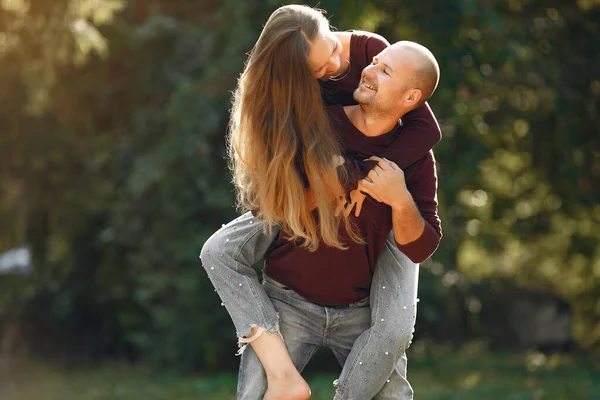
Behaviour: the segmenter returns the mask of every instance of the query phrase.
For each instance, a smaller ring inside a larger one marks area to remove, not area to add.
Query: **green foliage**
[[[199,264],[198,255],[205,238],[236,214],[224,148],[230,93],[265,20],[278,3],[257,1],[183,2],[156,0],[140,2],[64,0],[0,3],[0,251],[27,243],[34,252],[35,270],[29,278],[0,278],[0,324],[24,324],[41,350],[99,357],[109,355],[136,357],[183,368],[222,368],[235,364],[235,330]],[[445,237],[432,262],[425,264],[420,293],[419,323],[433,331],[443,325],[456,340],[478,335],[473,318],[478,311],[468,285],[489,278],[508,278],[525,287],[549,290],[568,301],[574,311],[576,340],[587,349],[600,344],[600,245],[600,144],[598,139],[600,82],[591,67],[599,62],[594,38],[598,36],[598,9],[593,1],[581,1],[574,5],[533,0],[447,2],[443,0],[416,3],[348,0],[320,2],[339,29],[373,29],[391,40],[412,39],[430,47],[442,66],[442,81],[430,104],[439,118],[445,138],[435,150],[440,167],[440,207]]]
[[[426,268],[437,270],[447,288],[426,278],[421,288],[437,295],[426,299],[435,306],[422,305],[420,312],[438,320],[465,319],[469,283],[491,278],[511,278],[524,287],[551,291],[569,302],[575,315],[575,335],[578,343],[588,348],[598,344],[600,339],[600,293],[596,289],[600,284],[600,192],[596,183],[600,181],[600,141],[596,132],[599,125],[600,81],[591,66],[600,61],[593,39],[599,35],[598,8],[580,3],[579,9],[565,2],[499,1],[430,2],[418,5],[398,2],[393,7],[387,1],[348,2],[354,12],[361,15],[364,28],[373,28],[373,17],[377,22],[375,28],[391,41],[406,39],[423,43],[435,53],[442,68],[441,84],[430,102],[440,121],[445,138],[436,149],[440,172],[439,196],[444,235],[440,248]]]
[[[47,84],[53,100],[50,108],[41,116],[24,113],[28,100],[25,81],[17,75],[3,81],[22,91],[21,108],[2,116],[15,125],[14,134],[2,135],[4,158],[2,186],[12,195],[4,197],[3,217],[11,218],[11,225],[2,225],[2,248],[27,242],[35,252],[36,273],[13,291],[30,293],[20,317],[36,326],[48,328],[47,345],[55,350],[57,341],[94,356],[114,353],[122,355],[130,353],[159,362],[169,362],[182,367],[227,365],[220,355],[235,353],[235,335],[227,316],[221,310],[197,258],[203,241],[223,222],[235,215],[231,188],[224,158],[224,135],[228,118],[229,95],[252,41],[234,40],[241,32],[227,28],[232,15],[240,20],[237,29],[244,29],[252,15],[253,3],[242,6],[230,2],[214,9],[196,11],[196,18],[191,18],[187,7],[131,8],[102,30],[111,58],[92,57],[86,65],[62,65],[62,76]],[[17,64],[32,61],[15,57]],[[26,207],[18,200],[27,198]]]

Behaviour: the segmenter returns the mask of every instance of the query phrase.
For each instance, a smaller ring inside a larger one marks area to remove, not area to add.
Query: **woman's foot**
[[[268,377],[268,388],[263,399],[264,400],[308,400],[311,394],[310,388],[306,382],[296,370],[295,374],[287,375],[280,378],[276,378]]]

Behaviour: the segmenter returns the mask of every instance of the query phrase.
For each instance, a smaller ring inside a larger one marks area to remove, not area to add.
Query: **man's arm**
[[[400,201],[391,206],[392,210],[392,216],[394,236],[396,243],[401,246],[417,241],[422,235],[425,229],[425,222],[411,196],[405,201]]]
[[[371,157],[379,163],[368,175],[370,182],[366,179],[359,182],[358,189],[370,195],[375,199],[389,205],[392,209],[393,229],[397,247],[414,262],[422,262],[432,255],[437,248],[441,239],[441,222],[437,214],[437,179],[433,152],[431,151],[407,170],[406,177],[404,173],[396,164],[389,160]]]

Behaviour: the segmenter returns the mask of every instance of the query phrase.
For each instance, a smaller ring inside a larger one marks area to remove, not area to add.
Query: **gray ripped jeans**
[[[337,383],[335,400],[396,399],[413,399],[413,391],[406,378],[406,358],[405,351],[411,342],[416,317],[418,277],[419,266],[398,250],[391,233],[379,258],[372,281],[370,297],[371,312],[370,323],[354,318],[350,319],[365,328],[351,330],[356,337],[351,348],[339,350],[341,356],[337,358],[344,367]],[[262,222],[250,213],[246,213],[223,227],[207,240],[202,249],[201,256],[202,264],[233,321],[236,329],[242,356],[238,386],[238,399],[261,400],[267,387],[266,376],[251,347],[245,345],[253,340],[249,337],[251,327],[256,326],[270,333],[281,333],[285,339],[286,332],[280,331],[279,324],[280,311],[273,305],[279,303],[259,280],[253,266],[264,257],[267,250],[280,232],[276,229],[269,235],[264,234]],[[292,359],[301,373],[308,360],[297,362],[298,356],[286,341]],[[250,375],[253,379],[241,379]]]

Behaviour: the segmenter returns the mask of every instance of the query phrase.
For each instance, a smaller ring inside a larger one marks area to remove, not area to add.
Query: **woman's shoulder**
[[[378,42],[389,46],[390,43],[389,43],[387,39],[380,35],[379,34],[367,31],[359,30],[350,30],[346,32],[350,34],[355,38],[357,38],[361,40],[374,42]]]
[[[378,54],[384,49],[390,45],[387,39],[378,34],[366,31],[356,30],[351,31],[352,36],[351,41],[351,57],[353,58],[358,57],[367,61],[370,62],[372,58]]]
[[[358,30],[353,30],[348,33],[351,33],[353,41],[367,45],[371,47],[378,47],[382,49],[390,45],[388,40],[382,36],[376,33],[366,31]]]

